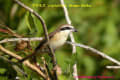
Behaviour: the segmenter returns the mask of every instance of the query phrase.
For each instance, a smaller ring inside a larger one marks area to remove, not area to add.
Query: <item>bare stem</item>
[[[4,39],[0,41],[0,45],[2,43],[10,42],[21,41],[40,41],[44,39],[41,37],[35,37],[33,38],[14,38]]]
[[[120,69],[120,66],[106,66],[106,68],[111,69]]]
[[[106,59],[107,59],[112,62],[118,64],[116,65],[120,65],[120,62],[113,58],[107,55],[106,54],[95,49],[86,45],[82,45],[84,44],[70,42],[68,41],[67,43],[72,45],[73,44],[76,46],[83,48],[87,50],[93,51],[92,52],[97,54],[101,56]]]

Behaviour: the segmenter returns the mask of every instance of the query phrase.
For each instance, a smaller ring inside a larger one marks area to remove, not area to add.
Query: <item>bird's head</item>
[[[60,28],[60,31],[69,32],[67,33],[73,32],[77,32],[77,28],[76,30],[72,25],[68,24],[64,24],[66,25],[62,25]]]

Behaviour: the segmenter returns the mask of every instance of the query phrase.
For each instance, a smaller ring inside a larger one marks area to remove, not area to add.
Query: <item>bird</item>
[[[50,47],[54,50],[52,51],[56,51],[56,49],[57,49],[64,45],[67,40],[68,37],[71,32],[77,32],[77,28],[76,30],[71,24],[66,24],[62,25],[59,27],[54,31],[49,34],[48,35],[49,39],[49,43]],[[35,49],[33,53],[20,60],[20,62],[22,62],[33,56],[37,55],[35,54],[49,53],[50,52],[48,47],[48,43],[45,37]]]

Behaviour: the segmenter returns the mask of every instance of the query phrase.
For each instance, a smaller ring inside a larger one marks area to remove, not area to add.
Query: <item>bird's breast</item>
[[[54,49],[55,49],[61,46],[66,42],[68,36],[69,35],[63,32],[58,32],[60,33],[56,33],[50,40],[50,46]]]

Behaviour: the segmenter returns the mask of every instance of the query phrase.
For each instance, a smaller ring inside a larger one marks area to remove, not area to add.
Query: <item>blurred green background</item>
[[[114,58],[120,61],[120,1],[118,0],[65,0],[66,5],[73,4],[88,4],[92,6],[90,7],[67,7],[68,9],[69,15],[73,25],[78,29],[78,33],[74,33],[75,40],[78,44],[79,43],[85,44],[97,49]],[[77,51],[76,55],[72,55],[71,50],[72,52],[72,49],[70,45],[65,45],[64,47],[56,51],[56,55],[58,64],[62,69],[62,75],[59,75],[60,80],[73,80],[72,75],[73,69],[72,71],[72,66],[76,63],[77,63],[78,75],[81,76],[114,76],[115,80],[120,80],[120,70],[118,69],[106,69],[105,67],[108,65],[117,65],[103,58],[102,57],[84,49],[77,47]],[[4,24],[8,26],[14,31],[19,34],[24,36],[25,37],[36,37],[43,36],[43,31],[42,26],[39,20],[33,15],[10,0],[0,0],[0,24]],[[32,3],[33,4],[48,4],[46,5],[53,4],[60,4],[60,0],[21,0],[22,2],[33,9],[41,15],[45,21],[49,32],[51,32],[55,30],[59,25],[67,23],[65,19],[64,13],[62,8],[60,7],[53,8],[43,7],[33,7]],[[37,74],[33,73],[34,72],[23,65],[21,65],[25,72],[27,73],[28,77],[23,76],[23,75],[15,70],[10,63],[9,63],[5,60],[1,58],[0,59],[0,80],[14,80],[17,75],[21,80],[42,80]],[[23,50],[16,52],[14,49],[16,45],[16,43],[5,43],[4,46],[8,49],[15,52],[19,55],[25,56],[23,54],[23,53],[30,54],[28,53],[27,53]],[[13,37],[13,36],[0,32],[0,40],[7,38]],[[32,46],[32,48],[35,48],[39,42],[37,41],[35,42],[31,42]],[[2,56],[6,58],[10,58],[9,56],[4,54],[0,51],[0,56]],[[82,79],[78,79],[81,80],[95,80],[93,79],[89,79],[86,78]],[[114,80],[109,78],[110,79],[95,79],[98,80]]]

